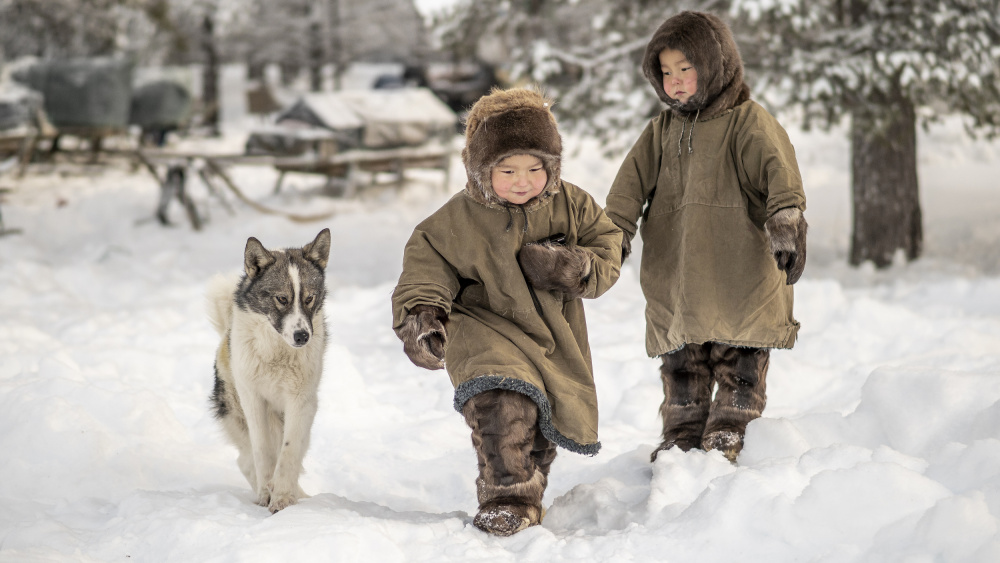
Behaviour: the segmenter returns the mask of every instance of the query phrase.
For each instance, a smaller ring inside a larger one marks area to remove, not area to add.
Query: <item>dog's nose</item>
[[[305,345],[308,341],[310,336],[308,332],[304,330],[301,330],[294,332],[293,337],[296,346],[301,346]]]

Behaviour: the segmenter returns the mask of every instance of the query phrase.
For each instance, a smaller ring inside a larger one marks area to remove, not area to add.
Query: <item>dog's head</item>
[[[275,330],[290,346],[299,347],[306,345],[312,336],[313,317],[322,306],[325,298],[325,279],[324,272],[328,262],[331,236],[329,229],[323,229],[312,242],[300,248],[277,250],[268,250],[253,236],[247,240],[244,257],[245,277],[242,281],[236,295],[237,305],[240,309],[257,313],[266,317]]]

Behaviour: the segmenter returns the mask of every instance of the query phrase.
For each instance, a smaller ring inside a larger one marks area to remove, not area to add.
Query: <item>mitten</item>
[[[417,366],[432,370],[444,368],[444,356],[447,343],[447,335],[445,327],[447,316],[444,310],[437,306],[419,305],[412,308],[397,331],[397,334],[404,344],[404,351],[412,362]]]
[[[551,240],[526,244],[521,250],[518,259],[527,281],[536,289],[562,292],[571,299],[582,297],[586,291],[591,271],[591,257],[584,249],[574,246],[567,246]]]
[[[791,286],[799,279],[804,269],[806,261],[806,244],[807,224],[801,211],[793,206],[779,210],[767,220],[764,227],[769,240],[771,251],[779,270],[786,272],[786,283]]]
[[[627,232],[623,232],[622,245],[621,244],[622,253],[621,260],[623,265],[626,259],[631,253],[631,239]]]

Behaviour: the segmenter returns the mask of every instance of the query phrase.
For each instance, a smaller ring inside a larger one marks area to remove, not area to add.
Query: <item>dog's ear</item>
[[[247,241],[244,260],[245,271],[250,278],[255,278],[267,267],[275,262],[274,256],[267,250],[263,246],[257,238],[251,237]]]
[[[313,241],[302,248],[304,258],[318,265],[321,269],[325,269],[327,265],[329,256],[331,241],[331,234],[329,228],[324,228]]]

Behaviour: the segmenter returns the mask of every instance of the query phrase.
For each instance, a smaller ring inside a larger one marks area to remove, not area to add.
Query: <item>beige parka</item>
[[[485,148],[475,139],[468,140],[464,155],[470,178],[466,188],[416,227],[404,250],[403,270],[392,297],[393,325],[397,333],[409,311],[418,305],[438,306],[448,314],[445,367],[456,389],[454,406],[460,413],[466,401],[478,393],[495,389],[518,391],[533,399],[539,409],[539,425],[544,437],[571,451],[592,455],[599,450],[597,401],[583,303],[580,298],[569,299],[561,292],[538,290],[528,284],[518,264],[518,252],[527,243],[564,235],[566,244],[581,247],[593,257],[584,299],[599,297],[619,278],[622,234],[588,192],[559,178],[559,142],[550,138],[536,144],[518,137],[514,142],[489,142]],[[541,155],[550,179],[543,193],[519,207],[499,200],[488,181],[490,168],[505,157],[520,153]],[[505,107],[469,116],[482,122],[483,133],[512,135],[494,115],[510,117],[512,109]],[[532,125],[532,119],[551,119],[547,109],[531,98],[525,102],[531,111],[518,117],[510,127]],[[547,128],[534,123],[533,131]]]
[[[659,96],[670,106],[649,123],[623,162],[607,198],[606,212],[630,240],[639,232],[643,242],[639,280],[646,299],[646,349],[651,358],[674,351],[689,343],[719,342],[732,345],[765,348],[792,348],[800,325],[793,317],[793,291],[772,257],[763,224],[777,211],[789,207],[805,210],[805,197],[793,147],[783,127],[750,96],[742,77],[742,64],[728,28],[715,16],[688,12],[669,20],[656,32],[645,53],[644,72]],[[681,49],[698,71],[698,93],[684,105],[664,94],[657,54],[665,48]]]

